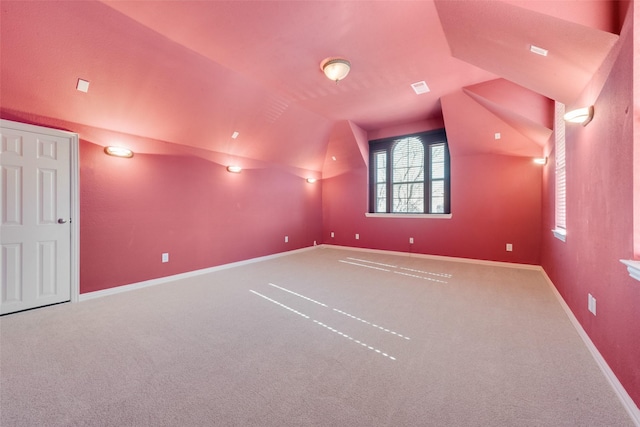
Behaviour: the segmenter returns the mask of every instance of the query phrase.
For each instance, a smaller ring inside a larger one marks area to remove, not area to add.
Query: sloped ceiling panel
[[[2,2],[1,77],[3,107],[48,117],[189,146],[316,170],[322,167],[327,135],[332,127],[329,120],[290,102],[253,80],[174,42],[99,2]],[[88,93],[78,92],[75,88],[78,77],[91,81]],[[230,138],[234,131],[241,132],[237,139]],[[104,141],[105,146],[113,141]]]
[[[175,42],[257,82],[287,101],[332,120],[350,120],[367,131],[441,115],[438,98],[453,89],[495,77],[490,73],[450,57],[448,47],[433,1],[197,1],[163,2],[105,1],[110,7]],[[320,70],[320,61],[331,56],[343,56],[351,62],[352,68],[348,78],[337,84],[327,80]],[[425,79],[433,92],[419,96],[412,91],[410,84]]]
[[[552,133],[553,127],[554,102],[550,99],[503,79],[499,79],[464,88],[464,92],[511,127],[542,147],[548,140]]]
[[[579,97],[618,39],[617,35],[502,2],[466,1],[452,1],[436,0],[436,7],[453,56],[484,69],[547,97],[570,105]],[[529,51],[531,44],[548,50],[547,56],[540,56]]]
[[[366,143],[366,133],[356,125],[347,121],[340,121],[335,124],[329,136],[327,150],[323,170],[323,179],[328,179],[365,167],[368,163],[368,159],[365,159],[360,144],[363,138]]]
[[[231,156],[316,171],[323,167],[334,124],[347,121],[369,136],[405,128],[414,123],[442,120],[441,100],[466,88],[469,115],[483,106],[491,121],[473,121],[475,135],[493,135],[494,125],[507,126],[539,142],[537,125],[547,126],[533,111],[547,98],[566,101],[580,91],[615,38],[615,17],[619,15],[618,2],[601,1],[331,1],[81,1],[29,2],[3,0],[0,4],[0,110],[4,117],[40,117],[39,122],[57,126],[68,123],[192,147],[224,156]],[[337,85],[324,77],[318,64],[327,56],[345,56],[353,63],[349,77]],[[516,98],[507,84],[482,83],[495,80],[499,76],[541,96]],[[550,49],[547,58],[535,57],[527,51],[529,42]],[[432,92],[416,96],[410,84],[425,79]],[[74,90],[78,77],[91,81],[88,94]],[[481,151],[488,148],[478,137]],[[353,131],[344,144],[351,145]],[[240,134],[236,140],[230,136],[237,130]]]
[[[546,128],[552,129],[554,118],[554,101],[546,97],[507,80],[503,79],[496,79],[465,87],[465,90],[485,99],[493,103],[499,104],[525,118]]]
[[[483,106],[461,90],[441,98],[444,120],[446,126],[450,152],[454,155],[459,156],[481,154],[499,154],[512,156],[533,157],[540,157],[542,153],[542,147]],[[495,139],[495,133],[500,133],[500,139]]]

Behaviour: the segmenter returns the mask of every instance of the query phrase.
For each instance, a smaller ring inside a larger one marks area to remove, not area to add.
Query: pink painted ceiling
[[[515,155],[536,154],[550,133],[550,110],[553,98],[569,104],[576,100],[614,46],[628,2],[590,1],[261,1],[61,1],[39,2],[2,0],[0,24],[0,110],[4,118],[47,118],[53,123],[75,123],[86,127],[175,143],[199,150],[320,171],[331,150],[340,153],[338,130],[358,129],[348,140],[361,140],[360,131],[374,133],[411,123],[444,119],[447,126],[464,127],[465,151],[491,151],[495,149],[484,137],[504,128],[515,136],[496,151]],[[319,63],[330,56],[343,56],[352,62],[351,74],[338,84],[325,79]],[[424,79],[432,91],[418,96],[409,85]],[[527,50],[532,43],[550,50],[546,58],[535,56]],[[88,94],[75,90],[78,77],[91,82]],[[446,104],[457,111],[442,112]],[[237,139],[230,138],[234,131],[240,132]],[[114,141],[92,141],[108,145]]]

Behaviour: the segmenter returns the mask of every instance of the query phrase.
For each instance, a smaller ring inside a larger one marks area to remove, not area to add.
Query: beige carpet
[[[534,271],[319,247],[315,249],[166,284],[73,304],[61,305],[5,316],[0,319],[0,425],[5,426],[538,426],[632,426],[631,421],[539,271]]]

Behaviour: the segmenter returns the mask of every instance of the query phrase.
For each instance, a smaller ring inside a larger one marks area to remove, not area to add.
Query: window
[[[449,154],[445,130],[440,130],[379,140],[369,141],[370,155],[370,213],[417,214],[450,214]]]
[[[555,118],[554,122],[555,138],[555,228],[553,231],[554,235],[561,240],[566,241],[566,170],[565,147],[565,123],[564,119],[565,107],[561,102],[555,102]]]

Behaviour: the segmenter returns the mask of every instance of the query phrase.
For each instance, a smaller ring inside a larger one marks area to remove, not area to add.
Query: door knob
[[[68,221],[64,220],[66,219],[60,218],[56,221],[60,224],[64,224]]]

